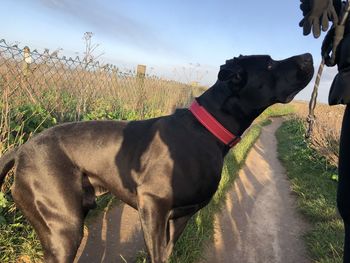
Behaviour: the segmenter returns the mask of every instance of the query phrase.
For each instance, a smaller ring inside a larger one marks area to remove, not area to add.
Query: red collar
[[[222,142],[229,147],[233,147],[234,146],[239,142],[241,138],[238,136],[233,135],[233,134],[224,127],[202,106],[195,100],[194,100],[189,109],[199,122],[204,126],[216,137]]]

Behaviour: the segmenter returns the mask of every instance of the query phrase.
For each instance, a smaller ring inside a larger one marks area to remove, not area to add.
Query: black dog
[[[195,101],[190,110],[181,108],[171,115],[143,121],[126,122],[114,121],[94,121],[63,124],[45,131],[18,148],[5,154],[0,161],[0,184],[11,167],[15,166],[15,179],[11,190],[14,200],[38,233],[44,252],[45,262],[72,262],[83,235],[83,223],[85,215],[95,204],[95,192],[102,187],[114,194],[123,201],[138,210],[149,255],[153,263],[166,262],[176,242],[191,216],[208,203],[217,189],[220,179],[225,155],[256,117],[272,104],[290,102],[296,94],[308,84],[313,74],[313,63],[311,54],[306,54],[275,62],[268,56],[241,56],[228,61],[220,69],[217,82]],[[209,127],[215,125],[220,126],[217,121],[226,128]],[[230,143],[231,133],[235,134]]]

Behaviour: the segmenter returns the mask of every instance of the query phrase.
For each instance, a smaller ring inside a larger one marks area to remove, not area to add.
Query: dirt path
[[[77,258],[74,263],[123,263],[127,262],[130,263],[135,262],[136,253],[144,248],[144,241],[141,231],[141,227],[137,211],[127,205],[121,204],[123,205],[116,206],[107,212],[93,220],[93,222],[89,224],[89,229],[84,231],[84,237],[78,252]]]
[[[240,172],[231,192],[227,193],[225,207],[220,214],[215,217],[215,229],[214,244],[208,244],[204,256],[203,262],[214,263],[266,263],[282,262],[287,263],[297,263],[309,262],[301,237],[307,226],[296,210],[296,200],[290,190],[290,183],[287,179],[285,172],[277,157],[277,142],[275,136],[275,132],[283,120],[274,118],[272,124],[263,128],[261,136],[250,152],[247,159],[246,164]]]
[[[226,203],[222,213],[216,216],[215,221],[216,227],[214,244],[208,244],[204,256],[205,260],[201,262],[216,263],[272,263],[276,262],[291,263],[301,263],[308,262],[303,242],[300,237],[307,226],[298,215],[294,198],[290,190],[290,185],[283,168],[277,158],[275,132],[281,123],[282,119],[274,119],[272,124],[263,128],[262,135],[249,154],[245,166],[241,171],[231,191],[227,194]],[[144,249],[144,244],[138,216],[135,210],[125,205],[121,205],[98,217],[89,227],[89,233],[86,232],[75,263],[97,263],[134,262],[136,252]]]

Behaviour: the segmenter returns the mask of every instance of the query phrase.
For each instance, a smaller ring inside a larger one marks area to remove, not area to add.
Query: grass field
[[[337,188],[336,175],[337,171],[335,166],[330,163],[330,159],[325,158],[321,153],[314,148],[314,144],[304,140],[305,129],[304,124],[298,117],[285,122],[277,132],[278,146],[279,157],[286,169],[292,185],[292,190],[297,194],[298,205],[301,212],[311,224],[311,230],[305,235],[305,239],[310,256],[314,262],[342,262],[343,238],[343,224],[337,212],[336,203],[336,186]]]
[[[316,119],[314,128],[313,133],[309,141],[310,145],[323,156],[333,165],[337,165],[338,160],[339,142],[341,125],[342,121],[342,117],[346,106],[341,105],[337,106],[331,106],[324,104],[318,103],[315,110]],[[308,103],[304,102],[293,102],[292,104],[295,110],[296,117],[305,123],[306,126],[305,120],[308,115]]]

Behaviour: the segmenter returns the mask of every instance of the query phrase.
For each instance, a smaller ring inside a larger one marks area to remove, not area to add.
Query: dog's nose
[[[305,63],[313,63],[313,58],[311,54],[310,53],[306,53],[302,55],[301,56],[301,60]]]
[[[306,53],[304,54],[299,56],[299,64],[302,70],[309,68],[312,66],[313,66],[313,58],[311,54],[310,53]]]

